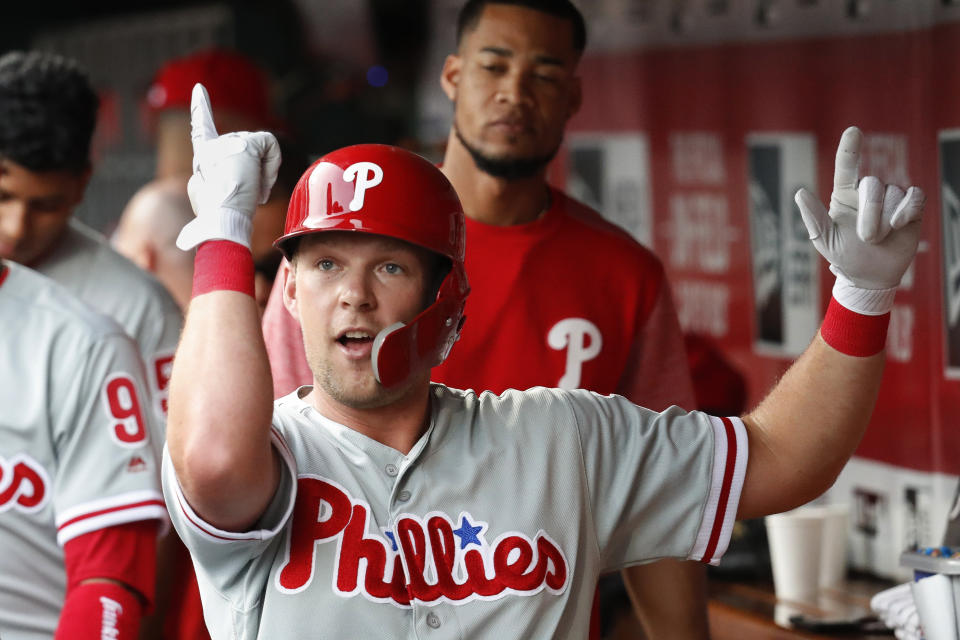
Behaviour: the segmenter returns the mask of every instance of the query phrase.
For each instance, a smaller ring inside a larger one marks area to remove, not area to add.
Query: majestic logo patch
[[[140,456],[135,454],[130,459],[126,467],[126,471],[129,473],[135,473],[145,471],[149,468],[148,467],[144,459]]]
[[[33,513],[42,509],[48,501],[48,488],[51,484],[46,470],[36,461],[26,454],[18,454],[8,461],[0,457],[0,514],[12,508],[25,513]]]
[[[283,593],[296,593],[306,589],[314,579],[316,555],[319,545],[333,543],[337,545],[332,587],[335,594],[345,597],[360,595],[369,600],[408,608],[413,600],[425,604],[440,603],[463,604],[477,599],[494,600],[508,595],[529,596],[545,590],[553,594],[561,594],[567,587],[568,563],[558,545],[542,530],[531,539],[519,532],[506,532],[489,544],[485,538],[487,524],[462,511],[455,521],[443,512],[431,512],[422,518],[407,513],[399,517],[392,530],[383,531],[383,537],[368,533],[369,506],[362,501],[354,500],[346,490],[334,482],[315,476],[303,476],[298,479],[298,489],[290,535],[287,561],[277,574],[276,586]]]

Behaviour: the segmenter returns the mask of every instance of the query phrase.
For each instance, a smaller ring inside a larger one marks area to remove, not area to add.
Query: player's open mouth
[[[364,330],[349,330],[340,334],[336,340],[340,344],[342,348],[349,356],[358,357],[369,355],[375,335],[372,332]]]

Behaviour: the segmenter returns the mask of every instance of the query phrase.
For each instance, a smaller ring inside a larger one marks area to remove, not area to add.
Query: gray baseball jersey
[[[22,266],[8,263],[0,276],[0,344],[0,526],[0,636],[5,640],[49,640],[54,633],[64,600],[66,581],[62,545],[75,537],[113,525],[166,517],[159,485],[158,462],[149,443],[151,416],[143,404],[145,388],[143,368],[134,343],[115,322],[92,311],[56,283]]]
[[[182,326],[182,312],[164,287],[157,280],[111,248],[103,236],[72,218],[62,240],[35,268],[66,288],[95,310],[116,320],[137,343],[146,368],[151,400],[149,404],[158,419],[152,422],[159,430],[155,435],[156,453],[159,458],[163,441],[169,378],[174,354]]]
[[[448,639],[586,637],[598,574],[667,556],[716,563],[725,550],[736,514],[747,458],[746,430],[738,419],[720,419],[672,408],[659,414],[635,406],[619,396],[545,389],[478,395],[433,384],[430,427],[407,456],[323,417],[295,392],[275,402],[272,442],[287,467],[276,495],[254,530],[240,533],[221,531],[200,519],[183,497],[167,452],[163,464],[163,482],[172,521],[194,556],[207,624],[214,639],[292,638],[429,638]]]

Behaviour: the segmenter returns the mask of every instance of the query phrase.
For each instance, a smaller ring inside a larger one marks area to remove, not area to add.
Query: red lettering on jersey
[[[532,540],[520,533],[506,533],[490,546],[482,537],[487,525],[462,512],[459,523],[443,513],[432,513],[426,521],[411,515],[398,518],[391,538],[368,534],[369,506],[354,500],[346,490],[336,484],[317,477],[300,477],[291,526],[288,560],[278,574],[278,589],[289,593],[300,592],[312,582],[318,543],[338,542],[333,587],[340,595],[351,596],[359,594],[371,600],[409,606],[412,600],[427,603],[443,601],[461,603],[477,598],[496,598],[505,595],[533,595],[545,589],[555,594],[561,593],[567,586],[568,568],[564,553],[542,530]]]
[[[45,505],[48,494],[47,486],[50,480],[44,468],[37,462],[28,456],[24,455],[17,455],[9,463],[0,458],[0,513],[12,508],[29,513],[34,512],[40,509]]]
[[[408,605],[410,601],[405,575],[399,555],[393,557],[392,581],[388,582],[385,571],[388,554],[394,556],[386,540],[364,537],[367,524],[367,509],[365,505],[359,504],[354,506],[352,519],[344,532],[340,549],[336,582],[337,589],[345,594],[352,594],[359,591],[378,601],[394,600],[400,604]],[[360,559],[367,561],[362,589],[358,589]]]
[[[103,389],[105,406],[108,416],[114,421],[111,426],[112,433],[116,441],[123,446],[139,446],[147,440],[147,433],[135,385],[131,377],[125,374],[114,374],[107,379]]]
[[[312,576],[315,542],[333,538],[343,530],[350,521],[351,505],[349,498],[343,491],[323,481],[303,476],[298,482],[298,494],[294,509],[289,560],[280,573],[278,579],[283,588],[290,591],[300,590],[308,584]],[[329,517],[320,522],[321,509],[325,503],[331,510]]]
[[[157,388],[156,389],[160,404],[161,410],[165,416],[168,412],[168,404],[167,391],[171,376],[172,370],[173,354],[156,358],[154,362],[154,371]]]
[[[469,580],[462,584],[458,584],[453,577],[456,566],[456,545],[452,525],[444,518],[437,515],[428,520],[427,527],[431,549],[433,549],[439,590],[450,599],[456,601],[462,600],[470,596],[472,592],[471,584]]]

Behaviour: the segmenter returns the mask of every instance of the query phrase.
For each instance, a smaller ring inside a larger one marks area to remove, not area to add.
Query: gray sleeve
[[[164,447],[162,477],[164,493],[173,525],[191,554],[202,589],[205,618],[225,616],[231,626],[236,626],[235,614],[239,612],[252,612],[259,606],[269,577],[274,558],[283,545],[288,522],[291,518],[296,496],[296,471],[295,462],[280,434],[274,429],[272,436],[274,447],[283,462],[283,470],[278,488],[271,502],[254,528],[244,532],[224,531],[204,521],[189,505],[182,493],[168,450]],[[208,605],[216,610],[208,612]]]
[[[660,414],[637,406],[619,396],[604,396],[579,390],[569,396],[580,436],[584,469],[604,571],[667,557],[696,560],[716,564],[726,548],[734,522],[747,459],[746,431],[738,418],[715,418],[699,412],[686,413],[675,406]]]
[[[117,333],[103,336],[71,358],[58,361],[54,375],[52,433],[57,464],[53,498],[60,545],[80,535],[114,525],[150,519],[165,520],[166,515],[159,486],[158,463],[151,445],[151,416],[147,408],[142,364],[132,340]]]

